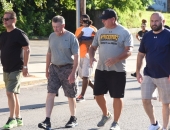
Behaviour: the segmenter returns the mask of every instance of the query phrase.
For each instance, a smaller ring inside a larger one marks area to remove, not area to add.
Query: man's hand
[[[110,58],[106,60],[105,63],[106,66],[110,67],[116,63],[118,62],[116,58]]]
[[[29,68],[23,68],[22,71],[24,77],[25,77],[29,76],[28,69]]]
[[[143,79],[142,75],[140,73],[136,73],[137,81],[140,83],[142,83]]]
[[[76,78],[76,74],[72,72],[71,73],[68,78],[70,84],[74,83]]]
[[[94,58],[90,58],[90,65],[91,69],[93,66],[93,62],[97,62],[98,61]]]

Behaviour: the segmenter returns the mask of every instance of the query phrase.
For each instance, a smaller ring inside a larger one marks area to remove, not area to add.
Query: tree
[[[87,0],[87,8],[91,11],[89,12],[94,12],[94,10],[98,10],[96,9],[103,10],[109,8],[110,8],[114,9],[117,13],[118,14],[119,22],[125,26],[130,27],[128,26],[132,26],[133,22],[134,19],[138,20],[140,16],[137,13],[138,10],[144,10],[150,5],[153,3],[153,0]],[[128,18],[131,17],[131,19]],[[137,26],[136,24],[135,26]]]
[[[89,9],[94,9],[92,10],[101,9],[112,8],[116,8],[120,10],[121,11],[132,10],[130,11],[142,10],[149,6],[149,5],[153,3],[153,0],[87,0],[87,4]]]
[[[17,27],[18,27],[22,29],[26,32],[27,32],[29,36],[48,36],[51,31],[52,31],[51,24],[51,20],[53,16],[58,15],[66,15],[68,16],[68,21],[70,21],[66,24],[72,32],[75,28],[75,19],[76,1],[74,0],[0,0],[0,8],[3,10],[0,10],[0,17],[2,17],[5,10],[14,10],[17,14],[17,20],[18,18]],[[152,0],[86,0],[87,4],[86,3],[88,12],[90,12],[90,17],[91,15],[93,19],[93,15],[94,10],[102,10],[108,8],[114,8],[118,13],[119,19],[121,23],[125,24],[134,23],[132,22],[126,22],[126,17],[135,17],[136,15],[136,11],[138,10],[142,10],[144,9],[154,1]],[[0,32],[4,29],[1,23],[0,28]],[[73,12],[70,10],[74,10]],[[71,14],[70,16],[67,15]]]

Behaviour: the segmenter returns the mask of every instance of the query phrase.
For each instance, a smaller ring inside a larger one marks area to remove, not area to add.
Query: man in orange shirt
[[[92,71],[92,68],[90,68],[90,61],[88,51],[87,45],[88,46],[92,44],[92,40],[86,40],[79,43],[80,51],[80,62],[78,72],[79,75],[82,79],[82,88],[81,93],[76,99],[77,102],[84,101],[84,95],[88,85],[89,85],[92,89],[94,85],[93,84],[90,80],[90,76]],[[83,20],[90,20],[90,18],[87,14],[83,14],[85,15],[82,15],[81,20],[81,24]],[[76,37],[80,34],[83,28],[83,26],[82,26],[78,28],[77,29],[75,33]],[[92,27],[95,31],[96,32],[97,32],[97,28],[91,25],[89,26]],[[94,35],[91,36],[94,37]]]

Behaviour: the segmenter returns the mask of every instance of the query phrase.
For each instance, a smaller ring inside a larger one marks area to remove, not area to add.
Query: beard
[[[160,31],[162,28],[162,23],[159,25],[152,25],[151,27],[153,31]]]

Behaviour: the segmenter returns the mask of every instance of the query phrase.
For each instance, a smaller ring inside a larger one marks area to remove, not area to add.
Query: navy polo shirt
[[[146,55],[146,66],[144,69],[144,75],[150,76],[150,77],[154,78],[158,78],[169,77],[170,73],[170,30],[164,29],[163,31],[158,34],[154,34],[152,30],[145,34],[142,40],[139,48],[139,52],[147,54]]]

